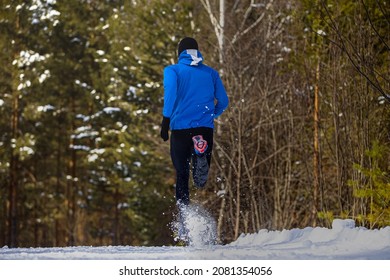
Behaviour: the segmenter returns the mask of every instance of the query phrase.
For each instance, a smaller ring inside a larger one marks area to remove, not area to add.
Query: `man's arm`
[[[170,118],[172,114],[174,104],[176,99],[177,93],[177,77],[175,71],[169,67],[166,67],[164,70],[163,87],[164,85],[164,96],[163,117],[161,127],[160,135],[163,140],[166,141],[170,138],[168,133],[170,125]]]
[[[170,118],[172,114],[174,104],[176,100],[177,94],[177,77],[176,72],[171,68],[173,67],[166,67],[164,70],[163,86],[164,88],[164,97],[163,116],[169,118]]]

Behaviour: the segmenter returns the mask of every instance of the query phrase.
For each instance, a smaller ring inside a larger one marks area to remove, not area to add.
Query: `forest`
[[[275,230],[320,226],[329,227],[335,218],[353,218],[357,224],[372,229],[390,225],[390,3],[385,0],[188,0],[0,0],[0,247],[42,247],[124,245],[141,246],[174,245],[170,223],[176,210],[174,194],[175,174],[169,154],[169,143],[160,139],[163,99],[162,75],[164,67],[177,62],[177,45],[181,38],[188,36],[196,38],[206,63],[219,71],[230,100],[229,109],[215,122],[214,151],[207,187],[201,190],[191,187],[191,199],[209,211],[216,221],[218,238],[223,245],[237,239],[240,234],[257,232],[262,229]]]

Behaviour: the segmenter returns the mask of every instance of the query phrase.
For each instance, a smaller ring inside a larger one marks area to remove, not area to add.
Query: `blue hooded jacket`
[[[171,130],[176,130],[200,127],[207,127],[214,128],[214,119],[221,115],[228,105],[228,98],[220,77],[217,71],[210,67],[202,64],[203,58],[200,52],[194,49],[190,49],[182,52],[179,57],[179,61],[177,64],[168,66],[164,69],[164,99],[163,116],[170,119],[170,126]]]

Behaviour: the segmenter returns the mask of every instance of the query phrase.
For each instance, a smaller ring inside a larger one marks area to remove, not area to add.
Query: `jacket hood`
[[[187,49],[180,54],[179,59],[179,63],[193,66],[197,66],[203,62],[203,57],[201,53],[198,50],[194,49]]]

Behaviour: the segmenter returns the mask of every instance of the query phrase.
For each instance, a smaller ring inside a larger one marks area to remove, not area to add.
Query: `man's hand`
[[[161,130],[160,135],[163,140],[166,141],[169,139],[169,134],[168,134],[170,123],[170,118],[164,117],[163,118],[161,126]]]

